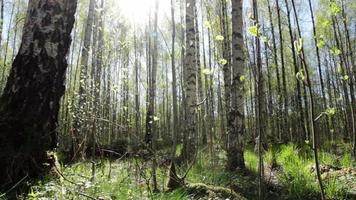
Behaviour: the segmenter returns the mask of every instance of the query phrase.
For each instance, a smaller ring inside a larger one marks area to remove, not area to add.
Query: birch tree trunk
[[[231,104],[230,108],[228,112],[228,143],[228,169],[233,170],[237,168],[245,168],[243,153],[243,149],[242,138],[245,131],[244,120],[244,82],[242,77],[244,76],[244,66],[245,59],[243,49],[244,45],[243,34],[243,25],[242,10],[243,0],[233,0],[232,3],[232,77],[231,94],[229,95],[231,98]]]
[[[196,151],[196,108],[197,104],[196,87],[197,75],[196,58],[195,35],[194,13],[194,9],[196,1],[194,0],[186,0],[186,39],[185,43],[186,51],[184,63],[184,79],[185,107],[185,121],[184,140],[182,154],[182,160],[186,162],[193,161]]]
[[[0,99],[0,172],[0,187],[5,188],[11,186],[25,177],[36,178],[46,174],[53,169],[56,163],[55,155],[52,153],[57,146],[57,134],[56,130],[60,101],[65,89],[64,82],[67,65],[67,57],[71,41],[70,35],[74,24],[74,14],[76,10],[77,0],[30,0],[22,38],[22,43],[19,52],[14,61],[3,95]]]

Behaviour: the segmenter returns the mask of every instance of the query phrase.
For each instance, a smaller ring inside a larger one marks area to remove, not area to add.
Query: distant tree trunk
[[[265,138],[266,132],[266,113],[265,82],[262,67],[261,48],[260,39],[258,34],[255,38],[256,54],[257,85],[257,89],[256,93],[258,102],[257,103],[257,129],[258,135],[257,139],[258,153],[259,160],[258,171],[259,188],[258,189],[258,196],[260,200],[264,199],[264,179],[263,150],[263,143]],[[253,13],[254,25],[259,27],[258,5],[257,0],[253,0]]]
[[[279,68],[278,61],[277,47],[276,40],[274,22],[273,24],[272,10],[270,0],[267,0],[268,8],[269,20],[271,29],[272,37],[272,45],[273,63],[276,71],[277,87],[277,102],[278,106],[275,118],[276,128],[276,133],[272,135],[271,142],[272,148],[276,141],[276,135],[279,136],[281,132],[281,125],[280,120],[281,114],[281,110],[283,106],[283,103],[280,96],[281,96],[281,85]],[[272,151],[272,160],[271,165],[273,168],[276,164],[276,158],[275,151]]]
[[[291,132],[290,139],[291,142],[295,142],[297,141],[300,145],[304,144],[304,139],[301,139],[300,134],[302,134],[302,136],[305,136],[304,123],[304,118],[302,106],[301,91],[300,83],[298,80],[296,83],[296,92],[297,90],[296,99],[296,105],[297,103],[296,109],[296,113],[300,114],[296,117],[296,121],[297,127],[294,134],[294,136]],[[296,76],[300,71],[298,66],[297,55],[295,44],[296,37],[295,39],[294,36],[291,21],[291,10],[289,5],[288,0],[285,0],[285,2],[287,14],[288,27],[290,39],[292,53],[294,72]]]
[[[297,101],[299,112],[302,129],[303,133],[302,137],[296,137],[300,139],[299,140],[300,144],[303,144],[307,138],[308,132],[307,124],[308,124],[306,119],[308,115],[307,112],[304,112],[303,106],[302,104],[303,100],[306,101],[306,99],[303,99],[301,87],[302,86],[298,80],[297,82]],[[294,13],[295,19],[297,25],[298,35],[299,38],[302,38],[302,34],[300,29],[299,20],[296,9],[295,5],[294,0],[291,0]],[[299,59],[300,66],[298,67],[296,66],[295,70],[303,70],[302,66],[304,62]],[[305,55],[304,48],[302,48],[301,52],[304,58],[305,58]],[[304,106],[307,107],[307,104]]]
[[[231,103],[231,88],[232,80],[231,59],[231,52],[230,43],[229,28],[227,14],[227,9],[226,0],[220,0],[221,8],[220,12],[221,30],[222,34],[224,38],[222,45],[222,53],[223,58],[226,62],[222,67],[223,71],[224,87],[225,93],[224,91],[225,103],[224,110],[221,110],[226,114],[225,117],[228,121],[228,113],[230,109]],[[228,144],[228,137],[229,132],[223,132],[222,135],[223,133],[224,148],[227,148]]]
[[[88,65],[90,47],[91,41],[94,18],[95,4],[95,0],[90,0],[89,7],[85,29],[83,46],[81,58],[80,63],[79,98],[75,116],[74,121],[73,133],[72,140],[72,145],[71,154],[72,160],[82,159],[86,156],[84,154],[86,150],[85,145],[86,147],[86,136],[84,133],[83,126],[88,119],[85,119],[89,116],[86,113],[86,99],[87,101],[86,95],[90,93],[86,92],[88,84],[87,82],[88,70]]]
[[[52,153],[57,146],[58,141],[56,131],[60,100],[65,91],[64,82],[65,74],[67,66],[67,57],[71,41],[70,35],[74,24],[74,14],[76,10],[77,0],[54,0],[50,1],[44,0],[30,0],[25,24],[23,32],[21,47],[18,54],[15,59],[3,95],[0,99],[0,185],[1,188],[6,188],[12,186],[20,180],[26,177],[34,178],[41,177],[53,169],[56,163],[55,155]]]
[[[152,67],[150,73],[149,85],[148,98],[148,104],[146,120],[146,143],[148,147],[152,154],[152,168],[153,172],[152,173],[153,177],[152,182],[153,180],[153,190],[158,191],[156,172],[157,163],[156,158],[155,140],[157,139],[157,134],[154,129],[155,125],[155,109],[156,87],[157,68],[158,64],[158,5],[158,1],[156,0],[155,4],[154,23],[153,39],[152,56]]]
[[[171,0],[171,9],[172,29],[172,46],[171,57],[172,77],[172,94],[173,114],[172,112],[173,118],[173,136],[172,159],[174,159],[176,150],[176,147],[178,143],[178,107],[177,86],[177,77],[176,73],[175,56],[175,48],[176,34],[175,13],[174,5],[174,0]]]
[[[345,138],[347,138],[350,133],[353,133],[354,126],[355,128],[353,112],[353,107],[352,103],[355,102],[352,100],[353,98],[353,94],[349,95],[348,87],[347,86],[348,84],[346,80],[339,80],[343,83],[341,83],[344,94],[344,97],[346,105],[346,110],[345,108],[346,116],[345,121],[346,121],[345,125],[346,125],[344,133],[345,134]],[[342,43],[342,39],[340,39],[338,34],[337,31],[336,17],[332,16],[332,22],[333,32],[337,49],[341,50],[341,52],[338,56],[340,62],[340,66],[342,73],[342,77],[346,74],[350,75],[348,72],[347,68],[347,64],[345,61],[344,56],[344,52]],[[350,88],[350,92],[354,92],[351,90],[351,86]],[[351,102],[350,101],[350,95],[351,97]]]
[[[228,128],[228,146],[227,150],[228,160],[228,169],[233,170],[237,168],[241,169],[245,168],[243,153],[243,142],[242,138],[245,132],[244,117],[244,71],[245,65],[243,32],[243,0],[238,0],[236,1],[232,1],[232,80],[231,91],[224,91],[226,92],[230,92],[231,100],[231,105],[228,111],[228,120],[227,124]]]
[[[185,46],[186,50],[184,68],[184,76],[185,108],[185,115],[184,122],[185,120],[184,140],[181,158],[185,162],[193,162],[196,152],[196,108],[197,104],[196,87],[197,79],[196,54],[195,39],[194,16],[195,0],[187,0],[186,5],[186,37]]]
[[[287,86],[286,79],[284,51],[284,46],[283,41],[284,43],[283,36],[282,22],[281,15],[281,9],[279,5],[279,0],[275,0],[276,2],[277,11],[278,27],[279,31],[280,49],[281,64],[282,74],[282,94],[284,94],[279,96],[282,97],[282,95],[284,100],[283,109],[283,116],[282,116],[284,124],[282,125],[282,129],[280,133],[279,139],[283,141],[284,139],[285,141],[285,136],[281,134],[288,134],[289,130],[288,125],[288,99]]]
[[[311,16],[312,23],[313,29],[313,34],[315,50],[317,58],[318,70],[319,74],[320,86],[322,95],[323,103],[323,108],[324,110],[327,109],[327,105],[325,88],[323,78],[323,74],[322,70],[321,61],[320,50],[318,46],[318,41],[316,27],[313,9],[312,5],[311,0],[308,0],[309,8]],[[301,38],[301,32],[299,24],[298,16],[297,15],[297,11],[295,7],[295,3],[294,0],[292,0],[292,4],[296,20],[298,28],[299,35]],[[327,118],[325,120],[327,127],[326,125],[326,129],[327,130],[323,129],[325,133],[325,134],[328,138],[330,134],[330,124]]]
[[[140,117],[141,119],[140,110],[140,98],[139,93],[140,95],[139,84],[139,65],[138,48],[136,31],[135,29],[134,38],[134,43],[135,53],[134,51],[135,57],[135,64],[134,62],[135,68],[135,131],[136,137],[138,137],[139,138],[141,134],[141,128]],[[134,141],[130,141],[131,144]]]
[[[1,1],[0,14],[0,57],[3,55],[1,55],[2,53],[2,40],[3,40],[2,36],[3,32],[4,18],[4,0],[1,0],[0,3]],[[3,80],[3,76],[1,77],[0,78],[0,92],[2,92],[2,88],[4,87],[3,85],[5,84],[5,80]],[[1,70],[2,70],[2,73],[5,73],[6,67],[5,68],[5,63],[4,63]]]
[[[7,65],[8,54],[8,50],[10,39],[10,34],[12,29],[13,19],[15,7],[16,2],[11,2],[13,3],[12,6],[10,14],[10,17],[7,31],[6,35],[7,35],[5,46],[5,48],[3,60],[4,63],[2,75],[2,79],[5,83],[7,75],[7,71],[8,63]]]
[[[102,130],[103,126],[101,125],[104,123],[99,122],[98,118],[101,118],[100,106],[102,101],[100,97],[101,97],[100,93],[101,87],[101,80],[103,64],[104,44],[104,0],[101,0],[100,5],[96,5],[99,11],[95,15],[97,19],[95,20],[97,29],[96,34],[93,30],[93,44],[97,43],[96,47],[93,46],[92,59],[93,59],[92,72],[93,74],[91,78],[93,84],[92,88],[94,101],[93,104],[93,113],[94,113],[92,122],[95,127],[92,131],[92,135],[90,147],[92,148],[92,152],[95,151],[97,141],[96,140],[96,135],[98,131]],[[94,41],[94,36],[98,37]],[[96,50],[94,54],[94,49]]]
[[[11,62],[12,63],[14,59],[16,52],[16,45],[18,33],[18,24],[20,20],[19,18],[20,10],[20,3],[18,0],[17,2],[15,17],[15,24],[13,29],[14,31],[12,47]]]
[[[4,22],[3,24],[4,16],[4,0],[0,0],[1,5],[0,10],[0,47],[2,46],[2,40],[3,26]],[[1,56],[1,49],[3,48],[0,48],[0,54]]]
[[[207,89],[208,87],[208,93],[209,109],[210,122],[208,126],[209,126],[209,146],[210,156],[213,157],[213,152],[214,154],[213,148],[215,132],[217,130],[215,122],[215,114],[214,95],[214,84],[213,77],[214,75],[210,74],[212,75],[206,76],[206,83],[209,83]],[[208,59],[209,71],[212,72],[213,70],[213,65],[212,61],[213,53],[212,54],[213,49],[211,35],[211,28],[208,28],[208,34],[207,32],[208,38]],[[211,18],[211,15],[209,11],[207,11],[207,18],[209,22]]]
[[[348,19],[346,15],[345,10],[344,0],[341,1],[342,5],[342,16],[346,40],[346,57],[349,58],[349,62],[350,68],[349,66],[348,72],[350,80],[349,84],[350,88],[351,102],[351,116],[352,124],[351,122],[352,130],[351,137],[351,142],[353,145],[353,155],[355,159],[356,157],[356,95],[355,91],[356,75],[356,65],[354,56],[354,51],[352,48],[351,44],[351,40],[348,26],[347,24],[349,20]]]
[[[310,132],[312,139],[312,147],[314,155],[314,160],[316,171],[317,178],[320,190],[321,198],[323,200],[325,200],[325,196],[324,189],[321,177],[318,154],[318,148],[319,140],[318,142],[319,137],[318,133],[316,130],[316,124],[315,117],[316,119],[315,105],[314,94],[313,94],[311,77],[310,75],[308,66],[303,53],[303,44],[301,44],[301,49],[298,53],[299,56],[302,61],[303,65],[303,69],[305,73],[305,78],[304,82],[307,89],[307,97],[308,107],[306,107],[308,114],[308,121],[310,128]]]
[[[198,94],[197,99],[199,103],[205,101],[204,87],[203,84],[203,73],[200,57],[201,59],[200,48],[200,43],[199,26],[198,21],[197,6],[195,5],[194,11],[195,9],[194,15],[196,40],[196,55],[197,75],[197,82]],[[206,132],[205,128],[206,126],[204,116],[205,118],[205,105],[203,102],[202,105],[199,105],[198,112],[198,134],[201,138],[202,136],[201,140],[199,139],[204,144],[206,144]]]
[[[203,143],[205,146],[208,142],[208,138],[212,133],[212,129],[214,126],[212,123],[212,116],[211,116],[209,111],[211,103],[209,89],[209,73],[203,73],[204,75],[204,85],[205,89],[204,93],[205,97],[205,112],[203,113],[206,118],[207,123],[206,124],[203,135]],[[206,54],[206,46],[204,34],[204,24],[202,23],[201,24],[202,38],[203,66],[203,70],[209,70],[210,74],[211,72],[211,71],[207,65]],[[205,22],[204,21],[205,19],[204,16],[204,12],[203,1],[200,2],[201,12],[201,22]]]

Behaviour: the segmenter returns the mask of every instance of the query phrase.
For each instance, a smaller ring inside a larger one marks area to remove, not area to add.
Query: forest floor
[[[32,200],[43,199],[69,199],[126,200],[165,199],[169,200],[192,199],[226,199],[218,194],[208,193],[201,195],[190,193],[182,189],[171,192],[167,192],[166,184],[168,168],[163,160],[158,162],[157,175],[158,189],[162,192],[152,193],[152,183],[151,162],[138,158],[127,158],[114,161],[104,160],[97,160],[93,171],[93,162],[83,162],[62,166],[62,179],[50,179],[39,182],[31,188],[26,198]],[[309,148],[298,149],[293,145],[282,145],[275,154],[278,167],[271,170],[272,152],[268,151],[264,154],[265,178],[265,199],[318,199],[319,189],[316,181],[312,157],[306,155],[312,155]],[[256,175],[258,163],[258,156],[251,150],[245,151],[246,171],[233,173],[223,170],[226,158],[223,152],[212,156],[203,149],[197,157],[196,163],[192,167],[187,177],[186,181],[190,183],[200,183],[212,186],[222,186],[233,190],[247,199],[257,199],[258,180]],[[356,192],[356,164],[345,149],[341,155],[332,154],[324,152],[320,153],[322,177],[324,182],[326,195],[330,199],[354,199]],[[184,174],[184,170],[180,170],[180,174]]]

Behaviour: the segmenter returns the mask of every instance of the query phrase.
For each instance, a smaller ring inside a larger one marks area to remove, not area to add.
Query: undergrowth
[[[161,192],[157,193],[152,193],[152,181],[151,166],[150,162],[145,161],[138,159],[128,159],[110,163],[108,160],[98,160],[95,169],[95,178],[92,177],[92,162],[83,162],[61,167],[62,171],[63,177],[55,180],[51,179],[41,181],[31,188],[26,198],[31,200],[44,199],[56,199],[60,200],[73,199],[117,199],[121,200],[152,199],[165,199],[170,200],[191,199],[189,195],[183,190],[178,190],[167,193],[165,186],[167,179],[167,166],[160,165],[157,170],[157,175],[158,187]],[[277,163],[277,170],[276,177],[281,188],[277,195],[269,197],[268,199],[318,199],[319,191],[313,167],[313,159],[307,152],[311,150],[307,147],[299,148],[291,144],[287,144],[265,152],[264,159],[266,170],[270,165],[274,153]],[[248,173],[244,172],[238,172],[234,173],[225,171],[226,155],[222,152],[213,157],[209,156],[207,152],[200,152],[195,163],[190,170],[186,180],[190,183],[201,183],[229,188],[232,188],[243,195],[248,199],[256,199],[257,183],[257,175],[258,157],[252,149],[247,149],[244,153],[245,160]],[[332,177],[324,180],[325,193],[329,199],[347,199],[347,191],[350,190],[350,185],[336,177]],[[323,151],[320,155],[320,161],[321,165],[338,167],[339,168],[350,168],[356,165],[348,151],[339,156]],[[184,174],[187,169],[178,169],[180,175]]]

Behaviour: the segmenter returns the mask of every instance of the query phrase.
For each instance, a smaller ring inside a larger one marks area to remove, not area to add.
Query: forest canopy
[[[0,0],[0,199],[323,199],[356,199],[356,4],[354,0],[116,0]]]

